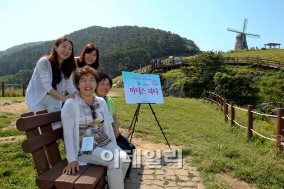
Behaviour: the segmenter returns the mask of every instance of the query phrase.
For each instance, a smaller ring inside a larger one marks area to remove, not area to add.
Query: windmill
[[[245,33],[247,25],[248,19],[245,18],[244,23],[243,32],[231,28],[227,28],[228,31],[230,31],[238,33],[236,37],[236,40],[234,50],[241,49],[248,49],[246,38],[246,36],[249,37],[254,38],[258,38],[256,39],[260,38],[260,35],[254,34]]]

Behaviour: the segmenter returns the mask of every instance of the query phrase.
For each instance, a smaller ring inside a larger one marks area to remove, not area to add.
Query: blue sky
[[[239,30],[243,29],[244,18],[248,18],[247,33],[260,34],[260,39],[247,38],[248,47],[262,47],[267,43],[272,42],[281,44],[282,49],[284,45],[284,40],[283,36],[284,30],[284,0],[211,0],[38,0],[0,0],[0,52],[14,46],[29,42],[54,40],[59,37],[87,27],[94,26],[111,27],[128,25],[133,26],[146,27],[170,31],[188,39],[193,40],[201,50],[219,50],[226,51],[234,48],[236,33],[227,31],[227,27],[233,28]]]

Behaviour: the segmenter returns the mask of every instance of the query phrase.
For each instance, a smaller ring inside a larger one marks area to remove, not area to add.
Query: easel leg
[[[132,130],[130,141],[131,143],[132,138],[134,133],[135,127],[136,122],[138,122],[138,117],[141,104],[142,103],[139,103],[137,108],[133,119],[134,121],[134,117],[135,119],[134,124]],[[132,122],[130,128],[131,128],[133,122],[132,120]]]
[[[129,132],[131,130],[134,120],[137,114],[138,115],[139,114],[140,104],[138,104],[137,108],[134,115],[133,119],[129,128]],[[137,119],[137,121],[138,121],[138,120]]]
[[[168,141],[163,131],[162,127],[161,127],[157,118],[154,111],[153,110],[150,103],[149,104],[149,105],[155,118],[157,122],[164,137],[170,149],[172,150]]]

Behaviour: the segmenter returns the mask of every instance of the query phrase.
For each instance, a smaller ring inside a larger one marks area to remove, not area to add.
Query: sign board
[[[143,103],[164,103],[160,79],[159,75],[142,74],[136,73],[127,72],[123,71],[122,73],[123,77],[125,94],[126,99],[126,103],[132,104]]]

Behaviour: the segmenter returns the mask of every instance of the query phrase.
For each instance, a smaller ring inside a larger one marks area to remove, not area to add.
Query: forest
[[[121,75],[121,71],[132,71],[139,68],[141,63],[142,67],[146,65],[153,59],[166,56],[185,54],[196,54],[200,51],[197,45],[192,40],[184,38],[176,34],[170,32],[152,28],[132,26],[122,26],[109,28],[97,26],[94,26],[79,30],[65,36],[73,41],[74,45],[75,56],[80,56],[82,50],[85,45],[92,42],[98,46],[100,53],[100,60],[102,65],[99,71],[110,74],[114,77]],[[16,52],[0,57],[0,80],[9,83],[18,84],[23,83],[28,84],[34,68],[38,59],[43,56],[49,55],[55,40],[51,41],[42,42],[34,46],[30,46]]]

